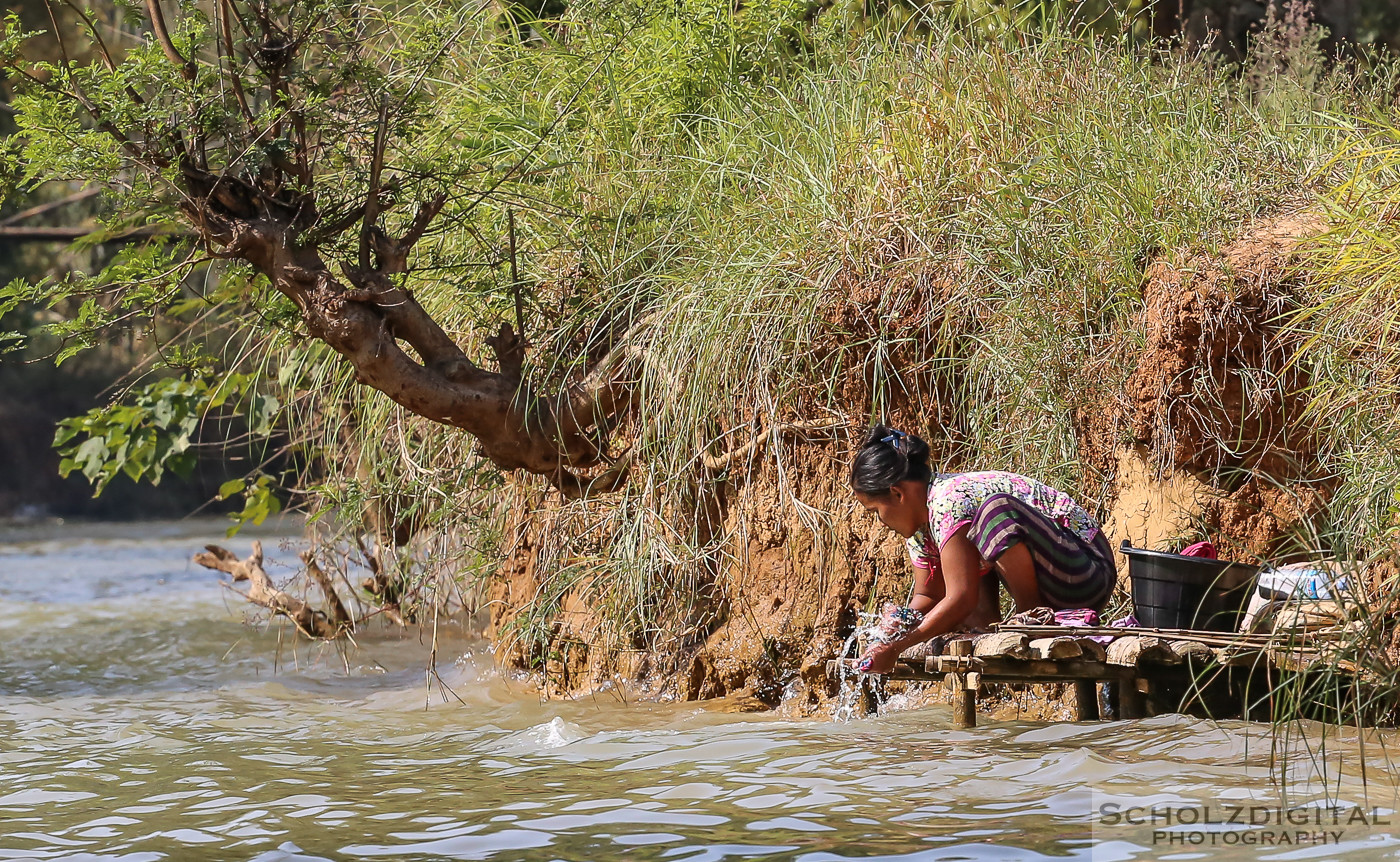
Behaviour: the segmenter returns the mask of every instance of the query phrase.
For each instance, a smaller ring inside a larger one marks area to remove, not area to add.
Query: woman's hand
[[[905,647],[898,642],[894,642],[886,644],[873,646],[865,652],[858,664],[859,669],[864,673],[875,674],[886,674],[893,670],[899,656]]]

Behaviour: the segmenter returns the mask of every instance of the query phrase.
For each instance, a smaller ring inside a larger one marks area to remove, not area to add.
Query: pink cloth
[[[1189,546],[1181,551],[1181,555],[1185,556],[1212,559],[1218,559],[1215,547],[1211,541],[1207,540]]]
[[[1099,616],[1095,610],[1088,608],[1080,608],[1078,609],[1066,609],[1055,612],[1054,617],[1055,623],[1065,626],[1076,626],[1080,627],[1095,626],[1099,625]]]

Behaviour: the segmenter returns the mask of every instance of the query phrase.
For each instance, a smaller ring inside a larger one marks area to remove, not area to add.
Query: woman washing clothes
[[[1005,583],[1019,613],[1038,607],[1102,609],[1117,582],[1111,547],[1095,519],[1064,493],[1023,475],[998,471],[934,474],[928,462],[929,448],[921,438],[877,424],[857,454],[852,465],[851,484],[856,499],[888,528],[906,539],[915,574],[910,630],[892,640],[869,648],[863,657],[866,673],[889,673],[902,651],[940,635],[963,628],[982,626],[999,619],[998,581]]]

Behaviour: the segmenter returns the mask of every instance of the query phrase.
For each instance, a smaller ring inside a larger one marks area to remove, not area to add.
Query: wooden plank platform
[[[1098,684],[1106,683],[1115,718],[1145,718],[1159,707],[1171,712],[1194,704],[1227,703],[1247,717],[1258,697],[1251,701],[1247,695],[1252,675],[1304,670],[1327,658],[1326,644],[1309,644],[1270,636],[1167,629],[1004,625],[985,635],[963,636],[917,647],[904,654],[886,679],[948,682],[954,693],[954,724],[965,727],[976,726],[976,701],[982,683],[1074,683],[1077,721],[1100,719]],[[826,672],[833,678],[857,677],[856,658],[829,661]],[[1207,692],[1209,685],[1224,686],[1227,692]]]

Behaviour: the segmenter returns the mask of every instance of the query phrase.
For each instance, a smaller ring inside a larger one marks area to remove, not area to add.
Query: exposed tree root
[[[845,422],[837,420],[828,422],[802,422],[765,425],[745,443],[727,451],[716,454],[701,454],[701,460],[705,468],[713,472],[719,472],[727,469],[737,462],[755,455],[760,448],[776,436],[792,435],[816,435],[831,434],[845,426]]]

